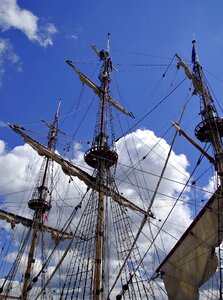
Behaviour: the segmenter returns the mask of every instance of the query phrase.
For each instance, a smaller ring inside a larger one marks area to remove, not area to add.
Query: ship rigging
[[[119,161],[123,161],[121,167],[126,170],[125,159],[129,151],[130,144],[137,148],[137,139],[130,132],[127,136],[129,144],[125,142],[126,137],[116,138],[114,126],[114,111],[128,118],[134,118],[134,115],[111,96],[110,88],[112,73],[117,71],[113,64],[110,54],[110,34],[108,34],[106,48],[99,51],[95,45],[93,49],[99,59],[101,66],[98,85],[91,79],[79,70],[71,60],[65,61],[79,77],[80,81],[94,92],[99,100],[93,137],[90,148],[86,149],[80,165],[55,151],[58,135],[63,133],[58,127],[60,108],[60,102],[53,123],[43,122],[49,129],[47,146],[44,146],[29,135],[23,127],[13,124],[9,125],[12,130],[21,136],[39,155],[44,157],[33,193],[28,202],[33,217],[27,217],[0,209],[0,218],[10,224],[12,229],[19,223],[28,229],[22,238],[22,243],[17,247],[18,253],[11,267],[3,263],[5,277],[1,279],[0,299],[91,299],[95,300],[112,299],[143,299],[198,300],[200,287],[218,271],[218,288],[215,288],[211,299],[223,299],[222,254],[221,246],[223,227],[222,217],[223,153],[222,149],[223,121],[219,116],[204,76],[196,51],[196,42],[193,40],[192,55],[192,71],[177,54],[177,69],[183,68],[187,78],[193,83],[193,95],[198,95],[200,100],[200,114],[202,119],[195,129],[195,135],[199,142],[194,141],[180,126],[185,106],[177,122],[172,122],[174,137],[172,142],[163,153],[165,161],[160,168],[152,190],[148,189],[142,170],[147,158],[162,139],[154,142],[152,149],[146,149],[139,160],[139,152],[132,168],[120,175],[126,180],[132,176],[133,170],[139,171],[135,176],[140,200],[127,196],[135,195],[130,188],[125,194],[117,185]],[[171,237],[166,221],[179,200],[184,201],[183,195],[193,175],[184,180],[183,189],[180,188],[180,180],[170,194],[164,194],[162,187],[163,182],[169,180],[166,176],[173,161],[173,145],[179,134],[186,141],[192,143],[195,151],[214,165],[218,178],[218,185],[217,189],[182,236],[178,235],[178,240],[168,255],[162,236],[164,232]],[[52,208],[53,190],[57,188],[54,179],[54,164],[61,167],[61,178],[66,176],[70,182],[77,180],[77,188],[81,189],[79,200],[59,226],[48,226],[47,220]],[[160,195],[166,199],[173,197],[175,203],[164,219],[163,223],[159,226],[161,212],[154,207]],[[44,234],[49,240],[49,232],[55,243],[48,245],[48,252],[44,248]],[[200,147],[200,142],[211,144],[214,155],[208,153],[208,149]],[[127,149],[123,158],[118,147]],[[142,190],[146,194],[146,201],[142,201]],[[24,272],[20,272],[21,264],[25,264]],[[55,248],[60,253],[56,257]],[[138,182],[144,182],[141,188]],[[15,282],[18,288],[13,290]],[[42,246],[37,245],[41,240]],[[166,287],[161,284],[162,279]],[[132,164],[133,157],[129,158]]]

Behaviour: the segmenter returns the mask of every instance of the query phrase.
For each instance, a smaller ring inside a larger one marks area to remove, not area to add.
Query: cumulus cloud
[[[10,151],[5,151],[6,145],[4,141],[0,141],[1,154],[0,157],[0,179],[1,177],[0,193],[3,194],[15,192],[24,189],[27,183],[27,177],[29,165],[32,165],[34,161],[38,161],[39,159],[38,155],[32,150],[30,146],[26,144],[23,146],[18,146]]]
[[[53,44],[53,35],[58,31],[54,24],[48,23],[43,25],[39,25],[39,18],[30,11],[19,7],[16,0],[0,0],[0,26],[3,31],[9,30],[11,28],[17,29],[23,32],[27,36],[29,40],[39,43],[41,46],[46,47]]]
[[[154,191],[166,157],[170,147],[165,141],[156,137],[152,131],[146,130],[139,130],[119,140],[117,144],[119,159],[116,176],[116,183],[121,193],[131,201],[146,209],[150,202]],[[188,163],[186,156],[182,154],[178,155],[172,152],[170,159],[170,163],[166,170],[163,180],[161,184],[153,206],[153,211],[157,220],[151,220],[150,228],[146,225],[144,232],[138,243],[140,249],[144,254],[148,248],[148,240],[152,241],[151,230],[154,236],[170,211],[176,198],[180,192],[189,175],[187,171]],[[26,188],[28,183],[33,188],[35,180],[28,178],[30,174],[37,176],[40,167],[40,163],[32,163],[37,160],[37,155],[27,144],[16,147],[10,151],[6,151],[5,143],[1,140],[0,147],[0,175],[1,181],[0,192],[1,194],[14,192]],[[86,192],[86,186],[77,179],[68,184],[69,178],[65,178],[60,167],[55,172],[59,174],[58,180],[55,184],[55,201],[52,202],[53,207],[48,218],[51,226],[58,225],[58,220],[62,220],[61,224],[68,218],[75,204],[78,204],[84,192]],[[182,201],[177,204],[170,217],[154,246],[144,262],[148,269],[152,270],[151,266],[154,262],[155,249],[160,249],[164,252],[170,249],[191,221],[190,210],[185,201],[189,196],[189,189],[182,197]],[[83,165],[83,155],[79,151],[74,160],[75,164],[79,165]],[[131,213],[130,214],[133,224],[140,224],[142,217]],[[111,252],[113,263],[113,269],[117,264],[117,256],[114,255],[115,249]],[[11,197],[2,205],[4,209],[8,206],[7,202]],[[137,230],[137,225],[132,227],[134,234]],[[65,194],[65,198],[61,198],[61,194]],[[19,232],[17,238],[23,236]],[[113,243],[114,243],[114,237],[110,236]],[[49,240],[47,246],[51,248]],[[76,145],[80,151],[80,145]],[[25,202],[21,204],[28,206]],[[59,212],[59,217],[55,216]],[[32,169],[35,164],[36,168]],[[75,226],[71,230],[75,230]],[[175,181],[179,182],[177,185]],[[65,187],[69,185],[68,189]],[[54,262],[51,267],[56,263]]]
[[[158,181],[166,158],[170,148],[166,141],[155,136],[153,132],[148,130],[137,130],[136,132],[128,135],[123,139],[118,142],[119,156],[119,166],[117,174],[118,180],[120,183],[120,190],[122,190],[123,194],[129,196],[134,201],[142,205],[142,199],[148,205],[152,196]],[[184,154],[177,155],[172,151],[164,176],[160,186],[153,206],[157,216],[163,219],[168,208],[161,210],[160,207],[171,206],[181,191],[189,176],[187,169],[189,162]],[[185,218],[187,221],[187,225],[190,218],[188,208],[180,202],[178,214],[176,212],[177,219]],[[137,179],[136,185],[133,190],[132,185]],[[133,167],[129,168],[130,164]]]
[[[0,140],[0,155],[3,154],[3,153],[5,149],[5,145],[4,141]]]
[[[160,185],[153,204],[152,209],[156,219],[150,219],[150,223],[145,225],[143,231],[144,235],[139,238],[138,243],[141,252],[144,253],[148,250],[148,246],[151,242],[151,248],[146,257],[144,263],[150,271],[151,276],[155,269],[151,272],[151,267],[154,263],[158,266],[163,257],[163,253],[168,253],[192,221],[190,207],[186,204],[190,194],[190,190],[186,190],[182,196],[180,194],[189,176],[187,169],[189,162],[184,154],[177,155],[172,151],[169,162]],[[155,136],[153,132],[149,130],[139,130],[118,141],[119,163],[117,170],[117,183],[121,192],[129,199],[133,202],[146,209],[149,205],[154,193],[156,187],[168,153],[170,148],[166,141]],[[135,224],[141,224],[141,218],[135,216],[133,219]],[[157,263],[153,262],[156,255]],[[180,196],[180,200],[175,200]],[[165,221],[167,217],[167,215],[169,220]],[[159,231],[161,227],[161,225],[163,230]]]
[[[57,31],[57,29],[54,24],[50,23],[41,24],[39,18],[30,11],[25,9],[20,8],[16,0],[0,0],[0,29],[4,32],[10,29],[16,29],[22,31],[27,37],[30,41],[38,43],[40,46],[45,47],[53,45],[53,37]],[[22,71],[22,64],[20,58],[16,53],[13,48],[12,43],[8,40],[10,39],[0,38],[0,87],[2,83],[2,79],[6,69],[6,65],[8,62],[12,64],[16,67],[17,71]]]
[[[210,178],[209,179],[208,183],[205,187],[201,188],[205,191],[204,197],[207,201],[210,197],[212,193],[213,194],[217,189],[220,184],[220,182],[218,182],[218,178],[216,174]]]
[[[12,45],[8,39],[6,39],[0,38],[0,87],[2,83],[2,78],[5,72],[6,64],[8,62],[16,67],[17,71],[22,71],[22,65],[21,61],[19,57],[15,52]],[[0,126],[3,126],[3,124],[1,121]]]

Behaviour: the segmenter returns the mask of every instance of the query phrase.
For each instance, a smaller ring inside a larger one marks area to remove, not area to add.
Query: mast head
[[[60,110],[62,100],[60,98],[58,105],[58,107],[55,117],[58,121],[59,118]]]
[[[196,42],[195,38],[192,42],[193,46],[192,47],[192,55],[191,60],[193,64],[200,62],[199,61],[198,56],[196,52]]]
[[[107,36],[107,49],[106,50],[108,54],[110,51],[110,33],[108,33]]]

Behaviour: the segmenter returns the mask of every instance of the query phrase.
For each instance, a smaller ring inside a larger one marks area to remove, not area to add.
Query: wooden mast
[[[99,157],[98,162],[96,181],[97,179],[99,186],[98,212],[96,233],[95,262],[95,269],[93,285],[93,300],[99,300],[103,291],[101,286],[102,270],[104,266],[102,266],[103,261],[102,256],[104,237],[105,220],[104,207],[104,195],[100,188],[105,184],[106,174],[105,175],[106,170],[105,161],[103,157]],[[108,137],[107,127],[108,119],[107,120],[108,114],[108,97],[110,77],[110,73],[111,69],[110,67],[109,46],[109,33],[108,36],[108,43],[106,51],[101,50],[101,57],[100,57],[103,61],[103,65],[100,76],[102,94],[101,95],[101,110],[98,139],[98,148],[99,152],[103,152],[103,149],[108,147],[107,141]]]
[[[201,107],[200,113],[202,117],[202,121],[195,129],[195,134],[198,139],[202,142],[207,142],[211,143],[214,152],[215,162],[215,168],[217,172],[219,180],[220,186],[220,195],[223,195],[223,146],[222,142],[223,130],[223,119],[219,117],[212,98],[208,88],[204,79],[202,68],[199,62],[198,57],[196,51],[196,42],[197,41],[193,40],[192,58],[193,68],[193,74],[196,79],[200,85],[198,93],[200,97]],[[220,266],[219,271],[220,269],[219,299],[222,300],[223,299],[222,290],[222,257],[221,250],[219,247],[219,252]],[[221,242],[221,236],[220,231],[222,231],[220,224],[220,220],[219,218],[223,217],[218,213],[218,224],[219,224],[218,235],[219,245]],[[218,202],[218,207],[220,207],[220,202]],[[218,201],[222,201],[222,197]]]
[[[183,67],[186,75],[193,82],[194,94],[198,94],[200,101],[200,113],[202,120],[195,129],[195,135],[200,142],[210,143],[214,153],[214,159],[211,159],[214,165],[218,175],[218,179],[219,187],[203,208],[189,227],[179,240],[171,251],[157,269],[156,272],[161,274],[169,297],[175,299],[189,299],[194,300],[199,298],[199,288],[215,274],[218,263],[218,260],[214,248],[219,247],[219,252],[222,251],[219,246],[223,239],[223,221],[222,217],[223,207],[222,197],[223,193],[223,147],[222,143],[223,131],[223,119],[219,117],[207,85],[205,81],[202,69],[198,59],[195,46],[196,42],[193,40],[192,56],[193,70],[191,71],[178,55],[176,55],[179,60],[178,67]],[[220,263],[220,272],[219,299],[222,299],[222,262],[221,253],[219,253]]]
[[[102,50],[97,53],[103,63],[99,77],[101,84],[100,91],[100,102],[99,109],[100,117],[99,122],[96,126],[96,131],[97,133],[93,141],[92,146],[85,154],[85,160],[87,164],[96,169],[96,183],[98,186],[98,193],[97,216],[95,238],[95,257],[94,266],[93,289],[93,299],[96,300],[102,299],[104,282],[102,284],[102,274],[106,264],[103,258],[103,252],[105,240],[104,238],[106,222],[105,213],[105,197],[103,187],[106,183],[107,176],[107,172],[111,167],[117,163],[118,156],[115,150],[109,148],[108,141],[108,106],[110,75],[112,68],[111,59],[109,55],[109,44],[110,34],[108,34],[107,47],[106,51]]]
[[[41,185],[36,188],[31,199],[28,204],[30,209],[34,210],[34,214],[32,228],[33,229],[31,241],[31,245],[29,251],[25,274],[24,277],[24,282],[22,292],[22,300],[27,300],[28,294],[32,287],[31,284],[31,276],[33,264],[35,263],[35,258],[34,258],[37,240],[39,231],[40,231],[43,224],[43,217],[44,213],[50,210],[51,206],[50,202],[47,200],[48,184],[49,164],[51,159],[47,157],[43,164],[44,171],[42,177]],[[58,121],[61,101],[59,101],[58,109],[48,135],[48,149],[54,152],[56,143],[58,130]]]

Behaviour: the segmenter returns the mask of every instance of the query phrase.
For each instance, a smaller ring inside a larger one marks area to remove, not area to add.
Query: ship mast
[[[33,210],[34,214],[32,226],[33,231],[32,233],[31,244],[28,255],[28,259],[24,278],[24,282],[22,292],[22,299],[25,300],[27,299],[29,291],[31,290],[31,276],[33,265],[35,261],[35,251],[38,235],[41,230],[43,223],[43,218],[45,213],[49,212],[51,206],[50,199],[48,199],[49,194],[48,183],[49,182],[50,164],[53,161],[48,157],[46,157],[43,162],[41,168],[39,176],[39,180],[40,184],[35,188],[32,198],[28,203],[29,208]],[[58,122],[60,110],[61,101],[60,100],[58,107],[54,120],[52,125],[49,125],[50,129],[48,136],[48,149],[54,152],[57,139],[58,127]]]
[[[96,228],[96,234],[95,239],[96,243],[95,248],[95,261],[93,285],[93,299],[97,300],[101,299],[101,293],[103,292],[102,285],[102,273],[106,268],[106,263],[102,256],[105,249],[103,249],[104,241],[104,231],[106,226],[105,211],[105,199],[102,187],[106,182],[106,174],[107,170],[117,163],[118,156],[115,150],[110,148],[108,144],[108,101],[110,78],[110,73],[112,70],[112,63],[109,54],[109,44],[110,34],[108,34],[107,45],[107,50],[101,50],[99,54],[103,63],[99,77],[101,85],[101,90],[99,110],[99,122],[96,126],[95,134],[91,148],[85,153],[85,162],[96,170],[96,183],[99,187],[98,200]],[[103,286],[107,284],[104,281]]]
[[[110,262],[111,242],[115,243],[115,249],[118,265],[125,261],[125,265],[121,272],[119,284],[121,291],[115,298],[122,299],[127,292],[129,299],[149,298],[150,289],[146,287],[145,283],[149,278],[142,262],[142,258],[137,243],[129,256],[129,250],[134,240],[134,234],[130,217],[128,213],[129,209],[145,216],[147,212],[126,198],[119,192],[115,182],[115,173],[118,157],[115,147],[115,138],[112,118],[112,106],[129,117],[134,117],[132,113],[128,111],[110,96],[110,73],[114,68],[109,54],[110,42],[110,34],[108,34],[106,50],[98,51],[94,45],[93,47],[103,65],[99,74],[100,86],[98,86],[78,69],[69,59],[65,62],[77,73],[82,83],[88,85],[99,97],[99,106],[93,140],[90,148],[85,153],[84,157],[85,161],[93,170],[93,175],[89,174],[73,163],[55,153],[53,147],[45,147],[23,132],[21,127],[14,125],[10,126],[14,131],[22,136],[39,154],[51,159],[58,163],[66,175],[76,177],[88,187],[82,199],[82,212],[75,233],[76,238],[70,246],[69,257],[69,262],[60,296],[60,300],[70,298],[104,300],[109,298],[109,283],[112,279],[110,269],[114,269]],[[35,212],[36,228],[40,227],[44,209],[40,207],[39,201],[30,200],[29,206],[36,206]],[[30,249],[30,262],[26,274],[28,278],[23,294],[26,298],[31,285],[30,275],[35,251]],[[134,268],[140,261],[140,268],[144,272],[135,273]],[[37,188],[46,186],[45,180],[41,183]],[[37,237],[33,234],[33,245],[37,242]],[[68,253],[68,252],[60,259],[60,265]],[[45,285],[40,293],[44,292]],[[55,128],[59,131],[56,126],[48,127]]]
[[[73,165],[63,164],[66,161],[56,160],[69,175],[76,176],[87,184],[88,190],[92,189],[91,194],[85,199],[86,205],[77,229],[78,235],[86,237],[85,240],[74,242],[72,255],[64,283],[61,300],[68,296],[79,298],[86,298],[96,300],[104,300],[109,298],[111,275],[110,268],[113,268],[110,261],[111,244],[113,240],[116,245],[116,251],[119,265],[125,259],[133,242],[134,236],[129,215],[126,208],[139,211],[145,215],[145,212],[119,193],[115,181],[115,172],[118,159],[118,155],[115,148],[115,139],[114,130],[112,122],[112,106],[127,116],[133,117],[133,113],[129,112],[110,96],[110,77],[111,71],[115,69],[113,65],[109,54],[110,42],[110,34],[108,34],[106,50],[99,51],[96,46],[92,46],[99,58],[102,62],[102,66],[99,74],[100,86],[98,86],[78,69],[70,60],[67,60],[68,65],[79,75],[81,82],[89,86],[99,96],[99,107],[97,113],[97,119],[91,148],[86,151],[84,157],[86,163],[93,168],[93,176],[87,174],[80,169]],[[122,272],[120,283],[124,290],[115,297],[121,300],[124,293],[128,293],[129,299],[140,299],[141,295],[147,293],[141,274],[139,275],[132,274],[136,261],[141,261],[141,256],[137,245],[136,244]],[[129,284],[129,277],[131,277],[131,284]],[[143,263],[141,266],[144,269]]]
[[[193,70],[191,71],[177,53],[176,55],[179,61],[177,67],[183,67],[186,75],[192,82],[194,89],[194,94],[198,94],[200,101],[200,113],[202,120],[195,128],[195,135],[200,142],[210,143],[214,153],[214,158],[209,156],[209,160],[214,164],[218,177],[219,186],[217,190],[208,201],[182,236],[171,251],[165,258],[156,271],[162,276],[169,297],[176,299],[199,300],[199,288],[215,274],[218,264],[217,256],[214,249],[219,246],[220,272],[219,299],[222,299],[222,275],[220,245],[223,239],[223,218],[222,220],[223,206],[222,198],[223,190],[223,147],[222,143],[223,131],[223,119],[219,117],[205,79],[201,65],[200,65],[196,51],[196,42],[193,40],[192,57]],[[177,124],[176,128],[179,132],[183,132]],[[192,144],[197,144],[192,141]]]
[[[200,65],[196,51],[196,42],[197,41],[193,40],[192,57],[193,68],[193,72],[194,80],[197,80],[199,87],[197,91],[199,95],[200,99],[200,114],[202,118],[202,122],[199,123],[195,129],[195,134],[198,139],[203,142],[211,143],[213,149],[215,161],[215,168],[217,172],[220,187],[219,190],[221,196],[223,193],[223,146],[222,142],[223,130],[223,119],[219,117],[209,90],[207,85],[205,81],[201,65]],[[219,292],[219,299],[223,299],[222,288],[222,266],[221,268],[222,260],[222,254],[219,246],[219,273],[220,277]],[[218,242],[220,246],[221,240],[221,236],[219,231],[221,230],[220,221],[221,216],[222,215],[218,214],[218,220],[219,225],[218,236]],[[219,202],[218,207],[219,211],[220,204]],[[221,197],[218,201],[222,201]]]
[[[199,85],[199,89],[195,91],[199,94],[200,100],[200,108],[201,106],[200,114],[202,118],[202,122],[198,124],[195,130],[195,134],[198,139],[202,142],[207,142],[211,143],[214,152],[215,160],[215,164],[216,170],[219,176],[220,183],[221,189],[223,186],[223,146],[221,138],[223,135],[223,120],[219,117],[212,98],[206,83],[204,79],[203,71],[198,59],[196,51],[196,42],[194,39],[193,43],[192,56],[193,70],[193,74]]]

